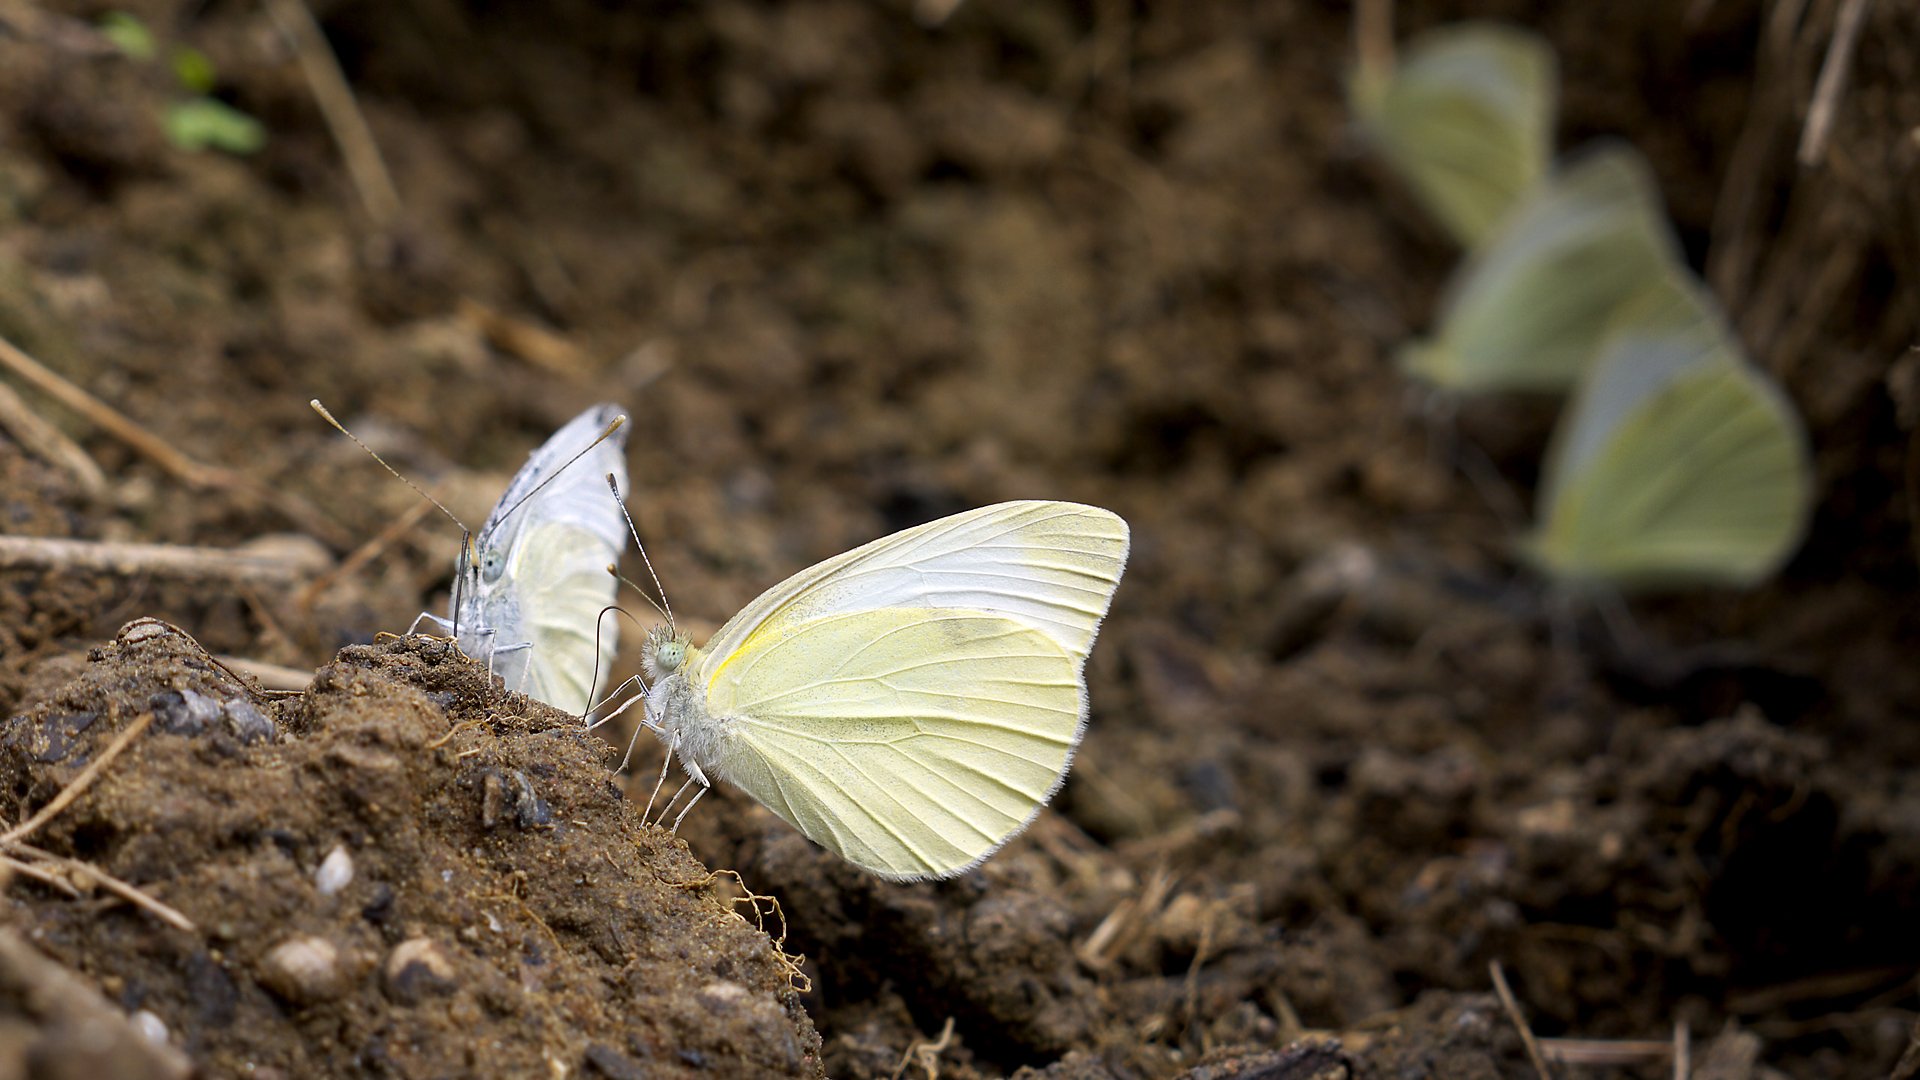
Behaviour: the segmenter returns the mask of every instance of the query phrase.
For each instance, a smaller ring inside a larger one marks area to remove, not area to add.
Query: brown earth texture
[[[1562,148],[1619,135],[1648,154],[1688,254],[1809,425],[1819,502],[1804,546],[1768,584],[1569,605],[1513,557],[1553,404],[1496,398],[1439,418],[1395,370],[1393,350],[1427,325],[1457,252],[1359,139],[1345,102],[1354,13],[1339,1],[725,0],[697,4],[0,0],[0,335],[55,375],[0,372],[0,856],[0,1077],[520,1077],[1169,1078],[1912,1077],[1920,1067],[1920,598],[1914,516],[1920,457],[1920,15],[1904,0],[1399,3],[1399,32],[1489,15],[1534,27],[1560,52]],[[1003,498],[1071,499],[1110,507],[1132,523],[1133,556],[1087,670],[1093,716],[1067,786],[1030,829],[977,871],[943,883],[892,885],[846,864],[723,784],[671,834],[644,815],[661,757],[650,736],[624,773],[619,734],[509,692],[443,639],[393,636],[445,603],[459,531],[307,409],[316,397],[411,480],[477,522],[536,444],[597,400],[630,412],[631,512],[675,608],[697,639],[781,577],[886,532]],[[202,91],[260,121],[266,141],[248,155],[184,147],[161,118]],[[151,36],[149,59],[108,41],[116,8]],[[175,71],[179,47],[204,55],[212,74]]]

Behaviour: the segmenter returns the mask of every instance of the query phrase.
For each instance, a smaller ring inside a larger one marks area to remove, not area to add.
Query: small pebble
[[[169,734],[193,736],[201,734],[222,715],[222,706],[219,701],[190,689],[162,691],[149,697],[148,707],[154,713],[157,726]]]
[[[276,946],[265,955],[258,973],[259,981],[268,989],[289,1003],[300,1005],[326,1000],[338,995],[343,988],[338,950],[325,939],[309,936],[289,939]]]
[[[336,845],[328,854],[314,873],[315,889],[323,896],[333,896],[343,890],[353,879],[355,870],[354,861],[344,845]]]
[[[130,1018],[134,1026],[149,1042],[159,1045],[167,1045],[170,1037],[169,1029],[163,1020],[151,1011],[143,1009],[133,1013]]]
[[[383,976],[388,996],[397,1002],[411,1004],[430,994],[445,993],[455,985],[453,966],[439,946],[429,938],[417,937],[404,941],[393,949],[384,966]]]
[[[121,643],[131,645],[143,642],[178,631],[168,623],[155,618],[141,618],[123,625],[117,636]]]
[[[228,730],[245,746],[272,739],[275,733],[275,724],[250,701],[242,696],[225,702],[223,709]]]

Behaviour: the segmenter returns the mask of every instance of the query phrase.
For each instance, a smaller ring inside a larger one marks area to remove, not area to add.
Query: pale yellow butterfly
[[[1470,255],[1449,283],[1433,337],[1405,348],[1400,358],[1403,369],[1418,378],[1450,391],[1562,391],[1571,388],[1592,361],[1620,306],[1681,261],[1681,252],[1667,220],[1651,170],[1637,151],[1623,143],[1607,143],[1573,158],[1515,209],[1484,244]]]
[[[873,873],[899,881],[955,876],[979,864],[1031,821],[1061,785],[1084,730],[1088,706],[1083,667],[1127,560],[1130,533],[1124,521],[1110,511],[1074,503],[1027,501],[991,505],[895,533],[807,569],[758,597],[698,649],[668,627],[651,634],[644,656],[653,684],[645,700],[646,723],[677,753],[693,780],[724,779],[744,790],[814,841]]]
[[[1545,177],[1552,155],[1552,127],[1557,95],[1554,54],[1547,42],[1531,32],[1500,23],[1468,22],[1440,27],[1412,41],[1389,73],[1362,72],[1352,85],[1353,104],[1361,124],[1384,158],[1402,175],[1420,201],[1463,247],[1476,247],[1519,200]]]
[[[1810,513],[1812,470],[1805,428],[1791,404],[1770,379],[1744,361],[1737,340],[1702,285],[1677,267],[1629,303],[1556,431],[1543,476],[1536,532],[1523,544],[1527,558],[1555,578],[1570,584],[1640,588],[1692,584],[1751,585],[1773,574],[1798,546]]]

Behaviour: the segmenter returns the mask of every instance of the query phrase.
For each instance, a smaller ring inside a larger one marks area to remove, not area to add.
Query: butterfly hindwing
[[[900,879],[946,876],[978,863],[1026,824],[1060,784],[1084,724],[1085,698],[1077,659],[1046,634],[1019,622],[987,612],[893,607],[828,615],[808,621],[725,665],[708,698],[716,714],[735,718],[714,768],[819,843],[878,873]]]

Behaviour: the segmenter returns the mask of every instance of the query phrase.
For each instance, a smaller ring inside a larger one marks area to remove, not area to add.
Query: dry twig
[[[0,536],[0,569],[26,568],[65,571],[86,571],[122,577],[155,576],[178,579],[219,581],[237,586],[255,584],[284,588],[306,579],[326,567],[312,559],[270,555],[227,549],[50,538]]]
[[[1621,1067],[1665,1061],[1674,1051],[1673,1043],[1663,1040],[1619,1040],[1564,1038],[1536,1039],[1545,1062],[1571,1065]]]
[[[178,911],[134,886],[85,861],[59,855],[25,842],[24,838],[48,822],[78,798],[102,773],[153,721],[153,713],[147,712],[135,719],[70,783],[38,812],[0,836],[0,855],[12,867],[40,880],[48,880],[51,875],[36,867],[29,867],[28,861],[55,865],[65,872],[64,889],[76,893],[75,880],[89,881],[146,910],[178,929],[196,933],[195,925]]]
[[[0,422],[23,448],[67,473],[89,498],[99,498],[106,490],[106,479],[97,462],[55,426],[29,408],[23,398],[8,385],[0,382]]]
[[[458,307],[458,316],[474,327],[493,347],[551,373],[576,381],[585,379],[590,373],[590,367],[580,348],[561,335],[530,322],[508,315],[470,298],[462,298]]]
[[[350,575],[354,574],[400,540],[436,507],[432,502],[421,501],[415,504],[376,535],[351,552],[332,569],[315,578],[294,597],[294,604],[301,612],[309,612],[320,596]]]
[[[12,854],[59,866],[68,873],[69,878],[78,877],[95,882],[108,891],[131,903],[148,911],[175,928],[192,933],[198,932],[196,926],[177,910],[138,888],[105,872],[97,866],[83,861],[55,854],[22,842],[15,842],[7,847]]]
[[[1354,0],[1354,37],[1359,81],[1364,82],[1371,80],[1383,83],[1392,71],[1395,63],[1395,48],[1393,38],[1393,0]]]
[[[27,819],[0,835],[0,846],[15,844],[30,835],[79,797],[98,777],[154,720],[153,712],[144,712],[111,740],[106,748],[85,767],[80,774],[43,807]]]
[[[1797,160],[1804,168],[1816,164],[1824,151],[1841,96],[1851,69],[1854,50],[1866,21],[1865,17],[1870,6],[1868,0],[1845,0],[1836,21],[1834,33],[1820,71],[1798,149]]]
[[[1507,982],[1502,965],[1496,960],[1489,963],[1490,974],[1497,996],[1520,1034],[1523,1044],[1540,1080],[1552,1080],[1552,1074],[1538,1042],[1524,1016]]]
[[[292,523],[336,548],[348,546],[341,530],[304,499],[284,490],[262,485],[233,470],[209,466],[193,460],[122,413],[29,356],[4,338],[0,338],[0,364],[178,479],[196,489],[220,489],[243,495],[275,510]]]
[[[377,227],[386,229],[399,217],[403,205],[371,131],[322,29],[302,0],[266,0],[264,4],[293,49],[323,117],[338,146],[364,206]]]
[[[232,673],[249,677],[258,682],[265,693],[274,694],[301,693],[313,682],[314,671],[231,656],[217,656],[214,660]]]

